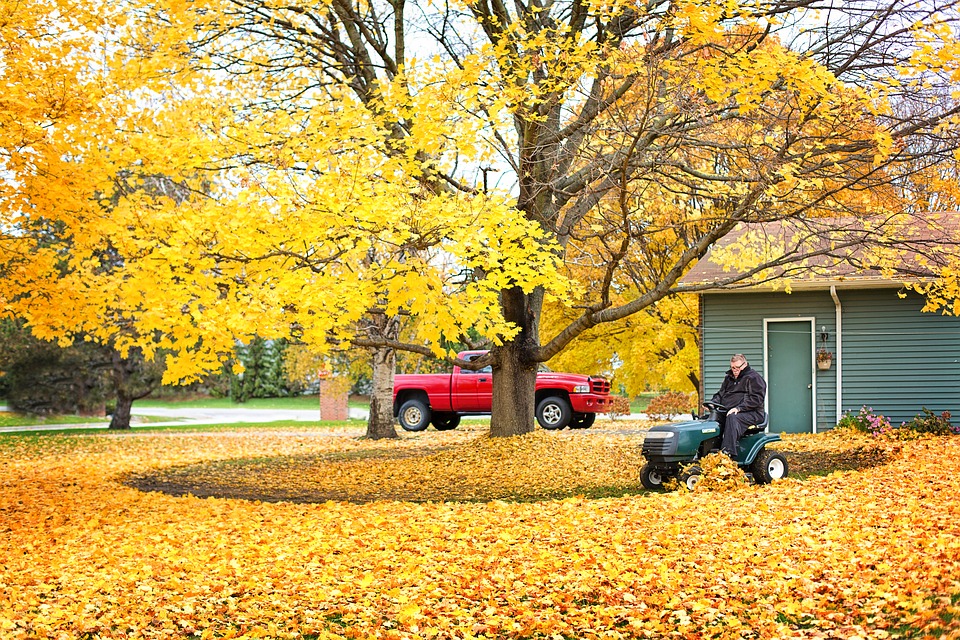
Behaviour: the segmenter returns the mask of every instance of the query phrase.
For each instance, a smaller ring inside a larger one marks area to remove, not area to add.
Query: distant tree
[[[132,349],[127,357],[121,357],[117,351],[92,342],[80,342],[62,347],[55,343],[37,339],[19,322],[7,320],[0,322],[0,363],[7,388],[7,405],[18,411],[37,414],[69,414],[94,415],[108,409],[111,414],[110,429],[130,429],[132,402],[151,394],[160,384],[163,368],[162,361],[150,363],[144,361],[138,349]]]
[[[285,359],[289,343],[284,339],[270,340],[255,336],[249,343],[237,345],[236,358],[244,369],[231,375],[231,397],[235,402],[242,403],[252,398],[262,398],[283,397],[299,394],[303,389],[302,385],[287,378],[285,371]]]
[[[635,396],[650,388],[690,392],[699,390],[699,361],[698,304],[695,296],[685,295],[666,298],[638,313],[616,322],[601,325],[583,333],[566,349],[547,363],[552,369],[610,376],[615,386],[621,386],[629,396]],[[570,320],[569,311],[565,314],[562,308],[549,306],[545,309],[544,323],[547,330]]]
[[[8,387],[7,403],[10,408],[19,412],[41,415],[59,414],[90,415],[103,414],[111,395],[108,354],[96,344],[82,343],[63,348],[53,343],[38,340],[26,333],[17,349],[10,349],[10,339],[4,338],[2,364]]]

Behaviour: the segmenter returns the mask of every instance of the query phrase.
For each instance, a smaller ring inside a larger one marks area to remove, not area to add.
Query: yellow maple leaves
[[[5,638],[294,638],[480,638],[807,637],[957,636],[960,563],[957,484],[942,473],[942,461],[960,454],[960,439],[939,438],[896,444],[900,449],[881,466],[725,492],[646,494],[596,500],[577,498],[531,502],[467,502],[279,503],[142,493],[121,483],[125,475],[180,465],[268,456],[347,453],[386,444],[353,440],[354,432],[256,429],[215,434],[130,434],[126,436],[34,437],[6,436],[0,440],[0,628]],[[538,433],[518,438],[491,440],[480,431],[417,434],[394,446],[413,454],[422,446],[443,445],[448,465],[481,475],[524,450],[557,456],[537,462],[525,481],[539,473],[548,482],[551,467],[575,469],[578,460],[594,465],[596,447],[638,448],[642,437],[625,433]],[[798,450],[837,447],[819,435],[785,441]],[[420,480],[427,487],[437,469],[426,465]],[[396,459],[398,469],[415,465],[409,457]]]

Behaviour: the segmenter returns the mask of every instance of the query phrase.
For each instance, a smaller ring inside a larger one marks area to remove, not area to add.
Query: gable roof
[[[784,290],[820,290],[832,287],[855,288],[899,287],[906,283],[936,279],[940,269],[952,261],[960,260],[960,212],[942,213],[904,214],[869,219],[839,218],[790,219],[759,223],[743,223],[715,243],[679,282],[682,289],[702,292]],[[756,265],[767,265],[763,270]]]

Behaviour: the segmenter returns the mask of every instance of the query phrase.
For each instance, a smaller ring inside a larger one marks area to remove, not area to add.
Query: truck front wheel
[[[572,410],[568,401],[561,397],[547,397],[538,404],[536,410],[536,417],[538,422],[542,428],[550,430],[557,430],[565,428],[570,423],[572,416]]]
[[[588,429],[595,423],[596,413],[574,413],[570,426],[573,429]]]
[[[430,409],[422,400],[416,399],[411,399],[406,401],[401,405],[398,416],[401,427],[406,430],[417,432],[425,430],[429,424],[431,415]]]

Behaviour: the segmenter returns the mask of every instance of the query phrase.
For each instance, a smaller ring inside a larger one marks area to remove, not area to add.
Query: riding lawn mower
[[[709,454],[720,451],[722,432],[722,417],[728,411],[723,405],[709,402],[704,404],[708,413],[693,420],[652,427],[646,435],[642,447],[642,453],[647,462],[641,469],[640,478],[642,485],[648,490],[662,490],[666,481],[676,479],[687,488],[692,490],[703,474],[697,461]],[[765,445],[782,440],[779,434],[766,432],[770,418],[766,415],[762,423],[748,428],[738,442],[738,453],[734,461],[758,484],[765,484],[787,476],[788,472],[787,460],[782,454],[767,450]]]

